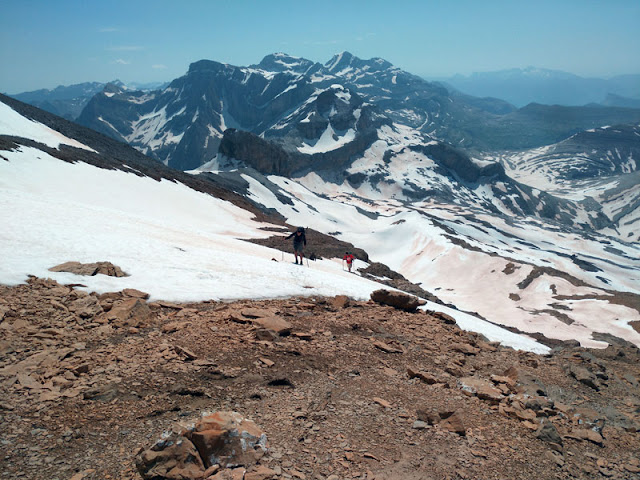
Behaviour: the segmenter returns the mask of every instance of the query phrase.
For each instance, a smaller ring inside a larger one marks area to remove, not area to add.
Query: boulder
[[[480,350],[467,343],[453,343],[450,348],[451,350],[462,353],[465,355],[476,355],[479,351]]]
[[[438,425],[444,429],[462,436],[466,436],[466,428],[465,428],[461,418],[456,412],[441,421]]]
[[[256,463],[266,451],[267,437],[254,422],[243,418],[238,412],[228,412],[222,411],[203,417],[195,426],[194,430],[187,434],[197,449],[206,467],[217,464],[223,467],[250,466]]]
[[[443,411],[436,413],[432,411],[424,409],[417,409],[417,421],[425,423],[427,425],[437,425],[441,428],[465,437],[466,434],[466,428],[465,428],[460,415],[454,411]]]
[[[584,384],[597,391],[601,390],[600,389],[601,385],[595,375],[585,368],[578,366],[571,366],[569,369],[570,374],[579,382]]]
[[[404,353],[404,349],[400,346],[394,346],[381,341],[376,341],[372,344],[376,347],[386,353]]]
[[[602,446],[604,442],[602,435],[598,432],[592,429],[579,429],[573,431],[569,434],[565,435],[565,438],[568,438],[576,440],[587,440],[598,445]]]
[[[114,304],[112,308],[101,316],[102,319],[118,327],[122,327],[126,326],[139,328],[145,326],[147,321],[151,315],[151,311],[145,302],[137,298],[129,298],[118,303]]]
[[[338,295],[333,298],[329,300],[330,305],[336,309],[340,309],[348,307],[350,304],[350,299],[348,296],[344,295]]]
[[[425,301],[414,296],[401,292],[395,291],[391,291],[384,289],[380,289],[371,293],[371,299],[375,302],[383,305],[387,305],[404,311],[413,312],[420,306],[426,304]]]
[[[138,454],[136,458],[136,468],[144,480],[180,480],[201,478],[206,470],[197,449],[189,439],[174,433],[170,436],[157,442],[153,447]]]
[[[442,312],[432,311],[429,312],[429,314],[435,318],[441,320],[446,324],[450,325],[454,325],[456,324],[456,320],[451,316]]]
[[[126,288],[122,290],[123,295],[127,296],[128,297],[138,298],[146,300],[151,296],[149,294],[136,289],[130,288]]]
[[[495,375],[491,375],[491,381],[498,385],[506,385],[510,390],[515,391],[516,386],[516,382],[513,378],[506,376]]]
[[[562,438],[559,434],[555,426],[549,421],[544,421],[541,425],[537,432],[537,438],[545,442],[561,446],[563,443]]]
[[[422,381],[430,385],[438,383],[438,379],[430,373],[419,370],[415,368],[409,367],[408,366],[407,371],[409,378],[417,378]]]

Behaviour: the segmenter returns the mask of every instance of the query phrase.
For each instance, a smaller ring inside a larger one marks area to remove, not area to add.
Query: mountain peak
[[[315,63],[310,60],[303,58],[293,56],[282,52],[278,52],[265,56],[257,66],[259,68],[270,71],[303,73],[307,71]]]
[[[188,71],[189,74],[197,72],[205,72],[209,71],[215,72],[219,72],[230,66],[226,64],[211,60],[205,60],[203,59],[190,64]]]
[[[385,70],[394,66],[391,63],[379,57],[375,57],[368,60],[363,60],[347,51],[344,51],[333,56],[324,66],[330,73],[337,73],[349,67],[367,69],[372,72]]]
[[[324,65],[327,70],[331,72],[339,71],[347,67],[355,60],[360,60],[348,51],[343,51],[336,54]]]

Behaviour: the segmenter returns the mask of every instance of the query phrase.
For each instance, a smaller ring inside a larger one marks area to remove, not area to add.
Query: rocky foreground
[[[2,478],[62,480],[167,478],[302,479],[491,479],[640,478],[640,352],[635,346],[612,346],[603,351],[557,346],[549,357],[519,352],[486,341],[479,335],[462,331],[446,316],[418,311],[413,313],[373,302],[355,302],[343,297],[186,304],[147,302],[145,293],[131,290],[100,295],[91,294],[48,280],[33,278],[26,285],[0,288],[0,468]],[[211,464],[212,456],[201,458],[202,437],[198,426],[210,421],[212,412],[249,424],[260,441],[246,458]],[[156,442],[181,436],[197,446],[188,459]]]

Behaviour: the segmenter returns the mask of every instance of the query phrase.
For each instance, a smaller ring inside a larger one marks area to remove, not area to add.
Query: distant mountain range
[[[621,75],[609,79],[587,78],[561,71],[529,67],[489,72],[474,73],[467,76],[459,75],[437,79],[449,86],[466,94],[478,97],[493,97],[501,99],[519,107],[534,103],[549,105],[581,106],[593,103],[614,106],[637,108],[640,101],[640,75]]]
[[[78,122],[133,146],[172,167],[188,170],[199,166],[217,156],[225,131],[230,128],[260,137],[280,152],[276,157],[291,170],[305,162],[300,155],[310,154],[327,127],[327,114],[334,106],[339,114],[330,136],[337,142],[324,157],[340,155],[346,158],[362,153],[376,138],[365,133],[378,125],[396,123],[405,125],[430,138],[438,139],[470,152],[533,148],[561,141],[580,131],[605,125],[640,122],[640,110],[617,107],[562,107],[537,104],[518,109],[502,100],[474,97],[450,92],[440,84],[429,82],[401,70],[379,57],[364,61],[345,51],[323,64],[283,54],[268,55],[257,65],[242,67],[205,60],[193,63],[186,75],[175,80],[164,89],[152,91],[134,91],[112,84],[92,98],[78,118]]]
[[[107,83],[95,82],[86,82],[67,86],[59,86],[53,89],[42,89],[11,95],[12,97],[24,102],[38,107],[44,110],[70,120],[75,120],[80,114],[86,105],[93,96],[104,89]],[[148,90],[166,87],[166,82],[141,83],[133,82],[126,85],[118,80],[109,83],[111,83],[122,88],[141,90]]]

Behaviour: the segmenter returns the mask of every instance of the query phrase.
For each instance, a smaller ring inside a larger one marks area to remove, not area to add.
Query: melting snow
[[[96,151],[83,144],[75,140],[71,139],[52,129],[38,122],[30,120],[19,114],[7,105],[0,101],[0,134],[5,135],[27,138],[57,149],[62,144],[95,152]]]
[[[355,136],[355,132],[353,129],[349,129],[343,136],[337,136],[330,123],[321,136],[314,145],[309,145],[305,143],[297,149],[302,153],[309,154],[328,152],[339,148],[354,140]]]

